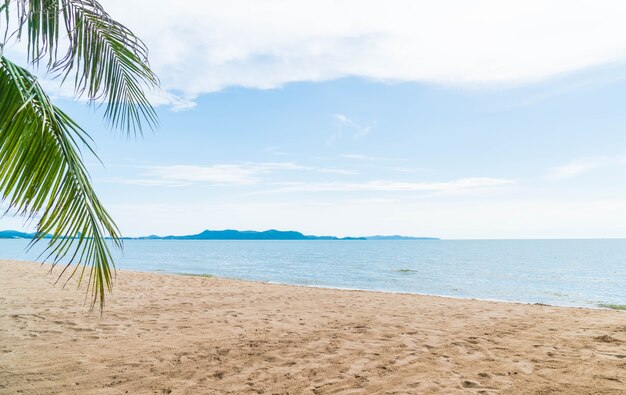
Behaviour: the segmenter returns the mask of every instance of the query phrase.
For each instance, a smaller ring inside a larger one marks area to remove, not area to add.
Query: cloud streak
[[[346,128],[352,130],[354,139],[359,139],[368,135],[373,127],[370,125],[365,126],[358,123],[353,120],[347,116],[342,114],[333,114],[334,118],[339,124],[341,129]]]
[[[314,193],[319,192],[422,192],[455,193],[497,187],[514,184],[515,180],[486,177],[477,177],[438,182],[414,182],[386,180],[312,182],[288,181],[284,178],[284,171],[295,173],[298,178],[302,178],[302,172],[313,172],[347,177],[359,174],[349,169],[312,167],[291,162],[263,162],[259,163],[229,164],[218,164],[207,166],[181,165],[148,167],[138,178],[110,178],[97,180],[102,182],[149,187],[186,187],[198,185],[235,186],[239,187],[254,186],[257,194],[293,193],[304,192]]]
[[[111,178],[98,180],[104,182],[143,186],[163,186],[178,187],[199,184],[222,185],[243,186],[260,184],[263,180],[263,176],[280,171],[304,171],[345,176],[358,174],[357,172],[349,169],[316,167],[306,166],[290,162],[262,162],[260,163],[226,164],[217,164],[206,166],[186,165],[154,166],[146,167],[140,178]]]
[[[513,180],[483,177],[478,177],[474,178],[465,178],[456,180],[441,182],[402,182],[382,180],[376,180],[357,183],[283,183],[281,187],[268,191],[272,193],[305,192],[414,192],[455,192],[472,189],[495,187],[514,184]]]
[[[347,153],[345,154],[341,154],[340,157],[347,159],[355,160],[360,161],[406,161],[406,159],[402,158],[396,158],[382,157],[359,154]]]
[[[576,160],[550,169],[548,176],[549,179],[558,180],[571,179],[591,172],[602,168],[617,167],[626,165],[626,156],[616,156],[612,157],[606,156],[604,157],[595,157]]]

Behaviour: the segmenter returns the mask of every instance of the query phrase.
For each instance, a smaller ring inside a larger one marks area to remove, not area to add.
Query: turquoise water
[[[429,294],[457,297],[574,306],[596,307],[600,304],[626,304],[626,240],[452,240],[430,241],[205,241],[127,240],[123,254],[117,256],[117,268],[124,269],[172,273],[207,274],[223,277],[312,286]],[[26,240],[0,240],[0,259],[35,259],[37,251],[25,252]]]

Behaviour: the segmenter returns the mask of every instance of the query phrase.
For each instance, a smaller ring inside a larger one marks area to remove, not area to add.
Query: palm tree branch
[[[89,176],[83,163],[78,144],[87,142],[85,132],[61,110],[53,105],[33,75],[4,57],[0,57],[0,146],[0,199],[8,204],[10,208],[30,218],[39,214],[36,234],[33,244],[51,234],[45,253],[54,266],[65,259],[70,264],[83,265],[82,274],[89,266],[89,279],[86,283],[91,296],[92,307],[98,302],[103,307],[105,293],[111,289],[114,264],[109,247],[108,238],[119,247],[121,243],[118,229],[98,199],[90,184]],[[84,281],[81,273],[79,284]]]

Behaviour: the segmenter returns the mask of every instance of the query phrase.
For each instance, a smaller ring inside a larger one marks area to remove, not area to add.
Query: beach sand
[[[493,393],[522,394],[626,394],[626,312],[568,308],[361,291],[333,290],[211,278],[118,271],[114,289],[102,317],[83,306],[85,292],[50,285],[57,277],[38,264],[0,260],[0,393],[49,394],[55,393],[74,394],[170,394],[315,394],[338,393],[350,394]]]

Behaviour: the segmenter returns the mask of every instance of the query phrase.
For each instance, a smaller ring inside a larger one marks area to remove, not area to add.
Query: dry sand
[[[0,261],[0,393],[50,394],[55,393],[203,394],[226,393],[305,394],[335,393],[356,394],[450,393],[626,394],[626,313],[615,311],[566,308],[372,292],[320,289],[209,278],[118,271],[114,292],[101,319],[83,306],[84,292],[49,285],[56,277],[48,274],[46,268],[32,263]]]

